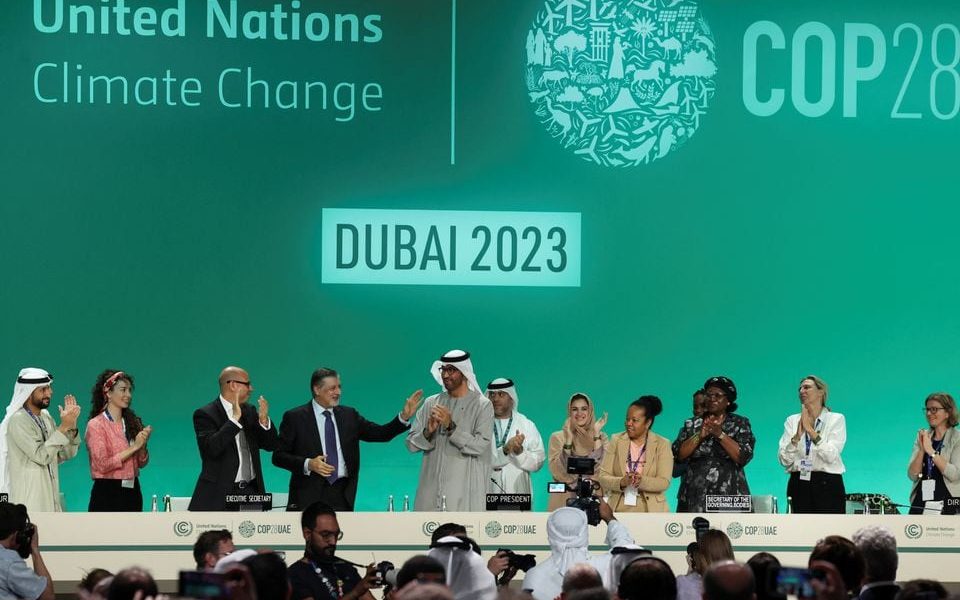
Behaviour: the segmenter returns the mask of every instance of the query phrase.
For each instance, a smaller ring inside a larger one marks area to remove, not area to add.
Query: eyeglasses
[[[252,382],[250,381],[232,380],[228,380],[228,383],[235,383],[243,385],[249,387],[247,388],[252,387]]]
[[[725,394],[721,393],[708,393],[704,395],[706,396],[706,398],[710,400],[717,400],[726,398]]]
[[[342,540],[344,534],[342,530],[334,531],[324,531],[310,530],[314,533],[321,538],[325,540],[334,539],[338,541]]]
[[[934,414],[940,411],[945,411],[946,409],[942,407],[925,407],[924,409],[924,413],[927,414]]]

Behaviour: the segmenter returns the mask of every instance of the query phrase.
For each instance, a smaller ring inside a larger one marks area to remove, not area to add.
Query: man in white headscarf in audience
[[[493,409],[489,400],[483,396],[475,376],[469,353],[461,350],[452,350],[433,363],[431,373],[444,390],[426,399],[414,418],[406,442],[409,452],[422,452],[422,463],[414,510],[421,511],[482,511],[486,509],[485,496],[491,469],[491,442],[493,431]]]
[[[552,512],[547,521],[547,536],[551,551],[551,556],[528,571],[521,587],[530,592],[536,600],[553,600],[561,593],[563,578],[569,568],[575,564],[586,563],[594,566],[602,576],[609,572],[610,554],[592,555],[588,552],[589,540],[589,528],[586,513],[578,508],[562,507]],[[600,499],[600,516],[607,525],[606,543],[610,549],[620,546],[627,546],[635,544],[634,540],[626,527],[617,521],[610,506],[604,501]]]
[[[77,455],[80,442],[77,423],[80,411],[74,396],[68,394],[59,410],[61,422],[58,427],[47,410],[52,397],[52,378],[46,370],[35,368],[24,368],[18,375],[12,398],[0,427],[0,492],[8,492],[10,503],[26,505],[29,512],[63,512],[60,496],[59,464]]]
[[[540,433],[533,422],[518,411],[518,395],[513,381],[506,378],[497,378],[487,384],[487,394],[493,407],[494,415],[492,454],[492,473],[486,490],[490,493],[513,494],[532,494],[532,489],[530,474],[539,471],[545,460],[545,451]]]
[[[494,600],[497,596],[497,588],[495,576],[488,570],[486,562],[474,551],[469,539],[452,536],[448,536],[439,539],[429,551],[427,555],[441,563],[445,569],[447,584],[452,592],[455,600]]]

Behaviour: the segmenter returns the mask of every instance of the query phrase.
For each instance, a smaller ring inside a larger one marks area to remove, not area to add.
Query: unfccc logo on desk
[[[175,534],[179,537],[186,537],[191,535],[194,529],[193,524],[188,521],[178,521],[173,524],[173,529]]]
[[[688,141],[697,130],[715,92],[717,66],[713,35],[695,0],[545,0],[526,38],[525,84],[537,118],[560,145],[584,159],[603,166],[631,167],[661,159]]]
[[[909,539],[914,540],[921,538],[923,534],[923,529],[921,525],[917,524],[907,524],[904,529],[905,536]]]
[[[674,538],[678,538],[683,534],[684,528],[682,523],[678,522],[670,522],[665,524],[664,528],[665,534],[669,537]]]

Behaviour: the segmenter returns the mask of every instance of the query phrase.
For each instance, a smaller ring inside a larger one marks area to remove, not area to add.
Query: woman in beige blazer
[[[674,460],[670,441],[650,431],[655,418],[662,410],[662,402],[655,396],[642,396],[628,407],[624,432],[614,435],[608,443],[599,472],[599,481],[604,491],[609,497],[609,503],[615,512],[667,512],[668,508],[664,494],[671,481]]]

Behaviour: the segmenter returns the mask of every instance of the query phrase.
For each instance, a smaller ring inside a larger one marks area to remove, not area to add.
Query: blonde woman
[[[843,479],[845,468],[841,456],[846,440],[845,416],[827,407],[828,386],[822,379],[814,375],[808,375],[801,380],[797,391],[802,411],[787,417],[779,444],[778,459],[789,474],[787,496],[792,502],[792,512],[801,513],[841,514],[845,512],[846,494]]]
[[[569,457],[582,457],[591,458],[596,461],[595,472],[584,477],[591,477],[597,473],[604,454],[604,448],[608,438],[602,430],[608,419],[606,412],[599,421],[595,417],[594,404],[585,393],[574,393],[568,402],[568,415],[561,430],[551,434],[548,446],[548,467],[554,481],[570,484],[576,481],[577,477],[567,473],[567,462]],[[566,505],[567,500],[576,496],[572,491],[562,493],[549,493],[548,510],[552,511]]]

